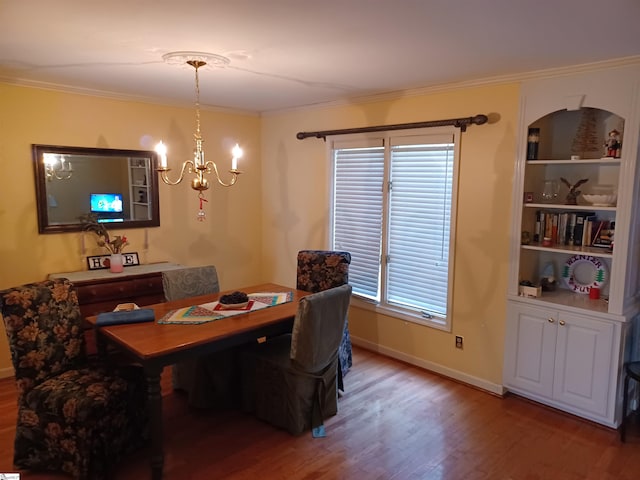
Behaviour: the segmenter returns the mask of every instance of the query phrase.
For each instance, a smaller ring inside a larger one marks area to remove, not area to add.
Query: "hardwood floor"
[[[189,410],[184,395],[171,391],[168,369],[163,377],[163,392],[165,427],[165,478],[200,480],[224,479],[229,480],[269,479],[322,480],[332,479],[381,480],[476,480],[579,480],[634,480],[640,478],[640,427],[630,427],[626,444],[620,443],[617,432],[513,396],[503,399],[357,347],[354,351],[354,367],[345,379],[347,393],[339,399],[339,414],[325,422],[328,437],[316,440],[309,434],[293,437],[239,412],[206,412]],[[0,383],[0,472],[12,472],[13,440],[15,429],[16,399],[13,379],[2,379]],[[142,449],[121,463],[116,476],[117,480],[149,479],[147,449]],[[64,479],[59,475],[22,472],[21,480]]]

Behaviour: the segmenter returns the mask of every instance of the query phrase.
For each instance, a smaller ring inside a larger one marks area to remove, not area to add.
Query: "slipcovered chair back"
[[[257,417],[296,436],[311,428],[313,436],[325,436],[323,420],[337,413],[338,349],[342,336],[352,291],[350,285],[344,285],[303,297],[299,302],[292,333],[273,337],[262,343],[245,348],[242,353],[242,405],[245,411],[254,413]]]
[[[170,301],[220,292],[219,282],[216,267],[211,266],[189,267],[181,269],[162,271],[163,287],[166,300]]]
[[[51,377],[72,369],[84,366],[87,360],[81,316],[76,293],[68,279],[57,279],[38,283],[29,284],[5,290],[0,298],[2,313],[4,318],[19,395],[25,395],[34,387]]]
[[[235,393],[236,374],[235,355],[232,349],[209,354],[205,356],[182,361],[172,366],[172,383],[174,390],[186,391],[189,406],[200,409],[206,409],[222,407],[228,407],[232,404]],[[181,269],[164,271],[162,275],[165,298],[169,301],[216,293],[220,292],[220,287],[216,267],[210,264],[209,266],[189,267]]]
[[[351,285],[344,285],[310,295],[301,299],[294,322],[291,340],[291,348],[290,357],[301,370],[311,373],[315,373],[321,371],[337,358],[338,348],[341,343],[352,289]]]
[[[349,283],[348,282],[349,265],[351,261],[351,253],[343,251],[313,250],[300,250],[297,256],[297,289],[315,293]]]

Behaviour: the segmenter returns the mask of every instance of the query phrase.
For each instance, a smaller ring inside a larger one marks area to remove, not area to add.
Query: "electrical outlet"
[[[463,337],[458,335],[456,335],[455,338],[455,347],[461,349],[463,349]]]

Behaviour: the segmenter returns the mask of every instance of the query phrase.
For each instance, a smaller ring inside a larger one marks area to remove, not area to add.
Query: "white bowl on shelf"
[[[603,194],[597,194],[582,194],[585,201],[594,206],[614,206],[616,202],[617,198],[617,193]]]

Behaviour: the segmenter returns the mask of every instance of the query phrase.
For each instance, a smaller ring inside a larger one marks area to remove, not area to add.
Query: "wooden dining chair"
[[[337,413],[337,390],[338,348],[343,337],[344,327],[352,290],[350,285],[344,285],[303,297],[300,301],[294,321],[292,333],[270,338],[266,342],[243,349],[241,355],[242,405],[245,411],[254,413],[256,417],[297,436],[310,428],[315,436],[324,436],[324,420]]]
[[[83,322],[75,290],[67,279],[58,279],[11,288],[0,292],[0,307],[8,338],[18,393],[18,410],[13,464],[20,469],[64,472],[76,479],[101,479],[111,475],[121,456],[143,443],[147,417],[146,410],[146,387],[142,368],[132,366],[110,369],[90,362],[85,349]]]
[[[174,390],[180,390],[187,393],[189,405],[200,409],[229,406],[232,401],[231,394],[235,364],[234,353],[222,351],[199,358],[184,360],[172,366],[172,381]],[[176,300],[209,294],[218,293],[220,289],[216,267],[212,265],[162,271],[164,295],[167,301]]]
[[[351,260],[350,252],[325,250],[300,250],[297,256],[297,271],[296,288],[302,290],[314,293],[347,284],[349,280],[349,267]],[[338,390],[344,391],[344,379],[352,365],[352,348],[349,329],[348,318],[347,317],[339,350]]]

